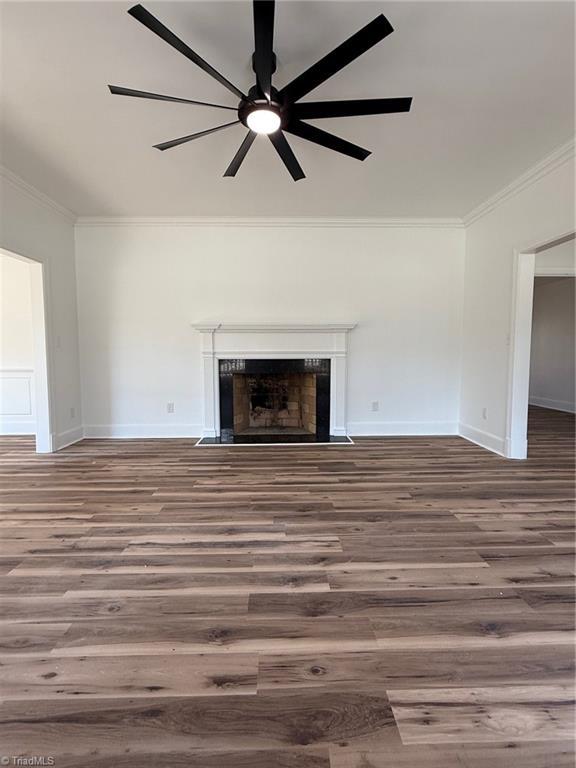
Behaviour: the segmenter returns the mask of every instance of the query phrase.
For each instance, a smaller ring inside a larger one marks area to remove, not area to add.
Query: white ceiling
[[[574,3],[568,2],[279,2],[276,12],[277,87],[282,85],[383,11],[396,32],[309,95],[306,100],[414,96],[413,109],[409,114],[323,120],[316,124],[374,151],[364,164],[294,137],[288,138],[308,177],[294,184],[266,137],[258,138],[235,180],[221,177],[246,132],[241,125],[162,153],[151,147],[156,143],[227,122],[231,113],[215,109],[110,96],[107,83],[233,105],[233,95],[125,13],[131,2],[2,2],[2,160],[13,172],[80,215],[163,216],[403,216],[426,217],[463,215],[574,135]],[[146,7],[238,86],[245,90],[254,82],[249,60],[253,49],[252,14],[250,2],[144,2]]]

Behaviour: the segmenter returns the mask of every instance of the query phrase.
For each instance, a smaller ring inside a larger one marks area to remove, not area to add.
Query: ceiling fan
[[[140,4],[134,6],[127,12],[133,17],[220,83],[240,100],[237,107],[209,103],[109,85],[112,94],[220,108],[237,112],[237,119],[209,129],[158,144],[156,148],[163,151],[241,123],[248,128],[248,132],[224,174],[227,178],[235,176],[257,135],[266,133],[295,182],[305,175],[284,134],[289,133],[356,159],[364,160],[371,152],[308,123],[305,119],[315,119],[406,112],[410,110],[412,97],[309,102],[299,102],[303,97],[394,31],[385,16],[381,14],[278,91],[272,84],[272,76],[276,68],[276,57],[273,51],[273,37],[275,0],[253,0],[255,51],[251,60],[257,81],[245,94],[203,59]]]

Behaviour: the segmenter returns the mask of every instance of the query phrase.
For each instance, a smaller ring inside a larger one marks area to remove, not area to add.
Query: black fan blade
[[[281,131],[277,131],[269,135],[270,139],[292,177],[294,181],[295,181],[305,178],[305,175],[284,135]]]
[[[224,173],[224,177],[231,177],[235,176],[256,137],[256,133],[249,130],[232,161]]]
[[[213,133],[239,123],[241,121],[238,120],[189,135],[155,145],[153,147],[162,151]]]
[[[228,106],[210,103],[182,98],[164,95],[143,91],[117,86],[109,85],[110,92],[115,95],[120,95],[148,99],[205,106],[229,110],[237,111],[237,108]]]
[[[315,119],[379,114],[401,113],[410,111],[412,100],[411,96],[404,98],[390,98],[334,101],[299,103],[294,105],[292,112],[297,119]]]
[[[239,98],[246,99],[245,95],[235,86],[196,53],[142,6],[138,4],[131,8],[128,13],[178,51],[215,79]]]
[[[294,120],[287,125],[284,130],[305,139],[356,159],[363,160],[371,154],[371,152],[334,135],[309,124]]]
[[[309,68],[281,90],[280,95],[285,101],[294,102],[301,98],[368,50],[383,39],[394,30],[383,14],[379,16]]]
[[[271,84],[273,64],[273,46],[274,14],[275,4],[274,0],[254,0],[253,5],[255,46],[254,66],[256,73],[258,87],[264,97],[269,101],[271,97]]]

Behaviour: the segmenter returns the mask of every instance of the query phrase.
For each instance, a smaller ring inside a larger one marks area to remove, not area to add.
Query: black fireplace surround
[[[223,359],[219,361],[220,437],[214,442],[227,443],[270,443],[337,442],[343,439],[330,437],[330,359],[308,358],[306,359]],[[240,374],[249,377],[267,376],[280,376],[294,374],[314,374],[316,389],[316,433],[307,433],[291,434],[287,431],[261,430],[261,434],[234,434],[234,377]]]

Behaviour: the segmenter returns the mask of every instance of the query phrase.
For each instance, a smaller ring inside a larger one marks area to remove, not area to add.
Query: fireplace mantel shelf
[[[201,332],[214,332],[219,331],[228,333],[241,332],[263,332],[276,333],[281,332],[314,333],[323,332],[334,333],[350,331],[356,327],[356,323],[246,323],[193,323],[192,327]]]

